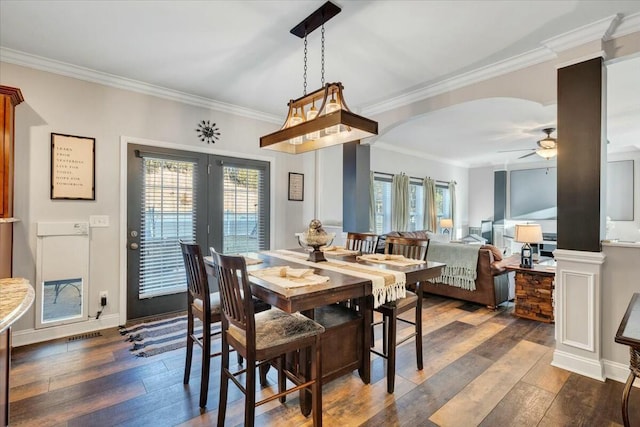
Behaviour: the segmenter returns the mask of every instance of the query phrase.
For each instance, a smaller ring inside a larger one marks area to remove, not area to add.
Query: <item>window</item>
[[[411,179],[409,186],[409,231],[424,230],[424,189],[421,181],[416,179]]]
[[[382,176],[375,174],[374,179],[375,223],[375,233],[382,234],[395,230],[391,230],[391,194],[392,182],[390,177],[386,175]],[[424,209],[425,193],[422,180],[415,178],[411,178],[409,185],[409,222],[408,231],[424,230]],[[451,202],[448,184],[444,183],[442,184],[436,184],[436,206],[438,229],[440,219],[445,218],[451,218]]]
[[[376,234],[382,234],[391,231],[391,189],[392,185],[390,178],[384,178],[375,176],[374,181],[375,218],[375,230]]]
[[[439,228],[440,219],[445,218],[451,218],[451,206],[450,193],[448,185],[444,184],[436,184],[436,201],[437,223]]]
[[[194,198],[196,183],[197,163],[188,161],[176,161],[158,158],[144,157],[143,162],[143,181],[141,211],[140,261],[139,282],[139,298],[148,298],[185,291],[186,286],[182,255],[178,244],[178,240],[194,241],[196,234],[196,214],[198,207]]]
[[[225,164],[223,167],[224,187],[223,248],[223,252],[233,254],[238,253],[259,251],[268,248],[268,226],[267,222],[268,214],[265,199],[266,167],[245,167],[234,165],[229,166]]]

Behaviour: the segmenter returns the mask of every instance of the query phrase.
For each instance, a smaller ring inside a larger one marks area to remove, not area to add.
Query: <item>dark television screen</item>
[[[547,168],[515,170],[510,172],[510,218],[516,220],[552,220],[557,218],[557,167]]]

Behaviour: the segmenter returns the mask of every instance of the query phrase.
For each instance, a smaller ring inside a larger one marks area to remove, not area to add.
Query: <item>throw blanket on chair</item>
[[[477,264],[480,245],[470,245],[454,243],[444,243],[432,242],[429,248],[427,257],[429,261],[441,262],[446,264],[441,276],[432,280],[434,283],[443,283],[454,286],[473,291],[476,289],[475,282],[477,275]]]

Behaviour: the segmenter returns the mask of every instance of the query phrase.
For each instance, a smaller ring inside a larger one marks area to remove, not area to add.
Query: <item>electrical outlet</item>
[[[101,306],[105,306],[107,305],[108,297],[108,292],[106,291],[101,291],[100,294],[100,300]]]

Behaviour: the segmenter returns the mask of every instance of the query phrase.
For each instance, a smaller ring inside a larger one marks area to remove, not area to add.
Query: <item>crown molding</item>
[[[589,54],[560,63],[556,64],[555,67],[557,69],[564,68],[572,65],[577,64],[588,61],[595,58],[603,58],[603,61],[606,61],[606,51],[597,51]]]
[[[363,115],[375,115],[472,84],[515,71],[543,62],[557,58],[557,53],[589,42],[601,39],[605,41],[632,33],[640,31],[640,13],[624,17],[619,13],[555,37],[543,41],[540,47],[514,57],[483,67],[468,72],[403,94],[382,102],[367,106],[361,109]]]
[[[282,124],[282,117],[206,98],[119,76],[47,58],[29,54],[16,50],[0,47],[0,61],[36,69],[81,80],[121,89],[140,93],[178,102],[253,119],[278,124]]]
[[[362,108],[362,115],[374,115],[415,102],[495,77],[528,67],[539,63],[554,59],[556,55],[547,49],[542,47],[530,51],[496,63],[473,70],[406,93],[382,102],[378,103]]]
[[[612,16],[608,17],[580,27],[576,29],[545,40],[541,44],[554,52],[559,53],[592,41],[603,40],[605,41],[611,38],[613,31],[623,17],[620,13]]]
[[[624,16],[619,24],[615,29],[612,34],[611,38],[616,38],[620,37],[636,32],[640,32],[640,13],[636,13],[628,16]]]

